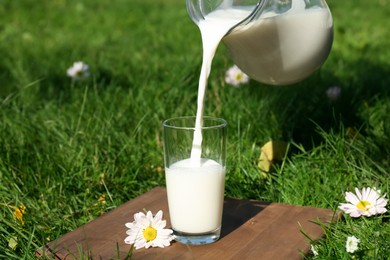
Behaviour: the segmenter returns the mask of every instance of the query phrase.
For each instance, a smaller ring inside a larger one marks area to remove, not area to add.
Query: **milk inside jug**
[[[286,85],[298,82],[308,77],[323,64],[330,52],[333,39],[333,21],[329,8],[324,0],[212,0],[187,0],[187,8],[192,19],[198,24],[206,24],[210,21],[229,21],[233,24],[221,39],[227,48],[234,63],[251,78],[260,82],[272,85]]]

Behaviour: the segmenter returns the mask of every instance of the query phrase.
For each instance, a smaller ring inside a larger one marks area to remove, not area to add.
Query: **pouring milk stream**
[[[199,81],[196,119],[191,158],[192,163],[199,165],[201,156],[202,133],[201,132],[206,90],[208,77],[210,73],[212,61],[218,46],[221,41],[226,45],[235,64],[253,79],[271,85],[285,85],[295,83],[307,77],[322,65],[330,51],[333,38],[333,23],[331,14],[325,0],[261,0],[254,5],[252,0],[226,0],[220,1],[200,0],[187,0],[187,8],[191,17],[197,24],[201,33],[203,49],[203,61]]]
[[[218,46],[221,40],[231,28],[238,23],[248,15],[248,13],[242,10],[218,10],[206,16],[204,20],[200,21],[198,25],[201,32],[203,49],[203,59],[199,81],[198,91],[197,110],[193,144],[191,152],[191,159],[195,162],[199,161],[201,154],[202,133],[201,132],[206,90],[208,78],[211,70],[212,61]]]

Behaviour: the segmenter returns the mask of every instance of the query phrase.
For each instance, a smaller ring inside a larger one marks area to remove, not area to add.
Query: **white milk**
[[[284,14],[276,16],[268,13],[269,17],[260,19],[228,34],[223,40],[224,43],[228,48],[236,65],[252,78],[258,81],[274,85],[283,85],[297,82],[307,77],[315,70],[319,68],[330,52],[333,38],[332,17],[327,9],[314,8],[310,9],[300,9],[303,7],[297,7]]]
[[[218,46],[221,40],[231,28],[243,19],[250,14],[246,11],[237,9],[230,9],[226,10],[217,10],[206,16],[205,19],[200,21],[198,25],[201,32],[203,51],[203,58],[199,82],[198,91],[197,110],[195,126],[195,130],[191,154],[191,158],[194,164],[198,164],[201,157],[201,151],[202,135],[201,130],[202,124],[206,90],[208,78],[211,70],[212,61]]]
[[[177,231],[189,233],[203,233],[213,231],[219,228],[221,224],[223,206],[224,192],[225,168],[213,160],[205,159],[201,159],[200,166],[195,167],[189,158],[178,162],[165,169],[166,173],[167,197],[168,196],[170,217],[172,228]]]
[[[261,19],[229,34],[224,38],[227,32],[235,25],[250,14],[249,10],[237,9],[219,9],[207,15],[198,25],[201,31],[203,50],[203,61],[199,80],[196,121],[192,149],[190,158],[176,163],[166,169],[166,178],[170,215],[173,229],[183,232],[192,233],[210,232],[220,227],[223,204],[225,168],[213,160],[201,159],[202,132],[201,132],[207,82],[215,52],[222,38],[224,42],[232,52],[233,59],[238,66],[253,79],[271,84],[288,84],[303,79],[319,67],[330,51],[332,39],[332,22],[329,12],[321,9],[303,10],[303,1],[294,1],[294,8],[285,14]]]

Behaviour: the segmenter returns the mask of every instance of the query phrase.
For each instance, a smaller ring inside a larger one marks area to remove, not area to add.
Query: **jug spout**
[[[333,19],[325,0],[192,0],[187,0],[187,9],[194,22],[198,24],[202,21],[207,22],[208,18],[219,12],[216,17],[226,19],[236,19],[221,41],[227,48],[234,63],[254,80],[271,85],[289,85],[300,81],[308,77],[323,64],[330,52],[333,40]],[[240,15],[232,17],[232,13]]]

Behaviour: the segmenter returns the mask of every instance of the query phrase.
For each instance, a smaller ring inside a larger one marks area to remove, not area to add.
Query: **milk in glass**
[[[177,162],[166,169],[166,183],[169,188],[167,189],[169,202],[170,216],[172,228],[177,231],[195,234],[198,233],[204,233],[216,230],[220,227],[222,215],[224,192],[225,168],[213,160],[205,159],[201,159],[200,165],[194,166],[191,161],[188,159]]]

